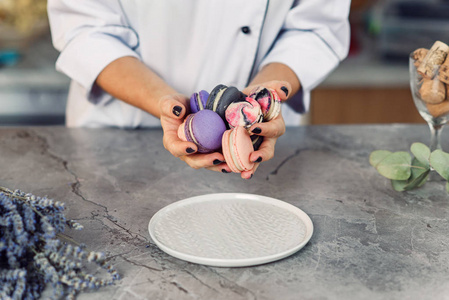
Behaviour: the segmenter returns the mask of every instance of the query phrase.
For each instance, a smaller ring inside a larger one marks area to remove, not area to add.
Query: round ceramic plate
[[[259,195],[235,193],[223,193],[198,196],[175,202],[158,211],[151,219],[149,223],[149,230],[151,238],[161,250],[177,258],[195,263],[213,266],[230,267],[236,267],[256,265],[270,262],[284,258],[294,253],[303,247],[311,238],[313,231],[313,224],[308,215],[298,208],[283,201]]]

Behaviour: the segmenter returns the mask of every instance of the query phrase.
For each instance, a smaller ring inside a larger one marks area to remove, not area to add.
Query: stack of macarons
[[[238,173],[252,169],[254,165],[249,158],[251,153],[259,147],[264,137],[249,134],[248,129],[256,123],[269,121],[279,116],[281,104],[279,96],[274,89],[260,87],[251,92],[249,96],[245,95],[235,87],[219,84],[209,93],[203,90],[192,95],[190,99],[190,113],[178,129],[178,137],[183,140],[192,142],[196,144],[200,153],[210,153],[221,149],[227,163],[232,171]]]

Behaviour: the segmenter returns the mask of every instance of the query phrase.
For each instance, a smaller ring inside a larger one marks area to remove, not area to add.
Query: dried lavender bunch
[[[104,255],[100,252],[87,251],[83,245],[74,245],[62,242],[57,238],[62,236],[66,226],[78,230],[82,230],[82,224],[66,219],[63,213],[64,209],[64,203],[46,198],[23,193],[19,190],[13,191],[0,187],[0,299],[38,299],[47,286],[53,287],[53,298],[59,298],[65,296],[69,299],[74,299],[79,292],[89,288],[96,288],[112,284],[116,280],[120,279],[116,270],[106,262]],[[99,266],[110,274],[109,279],[102,279],[85,272],[86,262]]]

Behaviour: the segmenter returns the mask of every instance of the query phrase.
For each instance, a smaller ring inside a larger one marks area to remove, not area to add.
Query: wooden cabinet
[[[388,87],[384,88],[372,87],[346,87],[342,88],[334,87],[329,88],[317,88],[312,92],[309,119],[310,124],[330,124],[397,123],[425,123],[419,114],[413,102],[409,87]]]

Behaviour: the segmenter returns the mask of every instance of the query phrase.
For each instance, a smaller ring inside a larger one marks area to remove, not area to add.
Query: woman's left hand
[[[242,172],[241,177],[245,179],[250,179],[254,174],[260,163],[272,159],[274,156],[275,146],[277,139],[285,133],[285,123],[281,113],[276,118],[268,122],[257,123],[250,127],[249,131],[250,133],[265,137],[258,150],[253,152],[250,156],[250,160],[255,163],[254,167],[251,170]],[[282,101],[286,101],[291,90],[291,85],[285,81],[270,81],[268,82],[247,87],[242,92],[248,95],[256,88],[259,86],[275,89]]]

